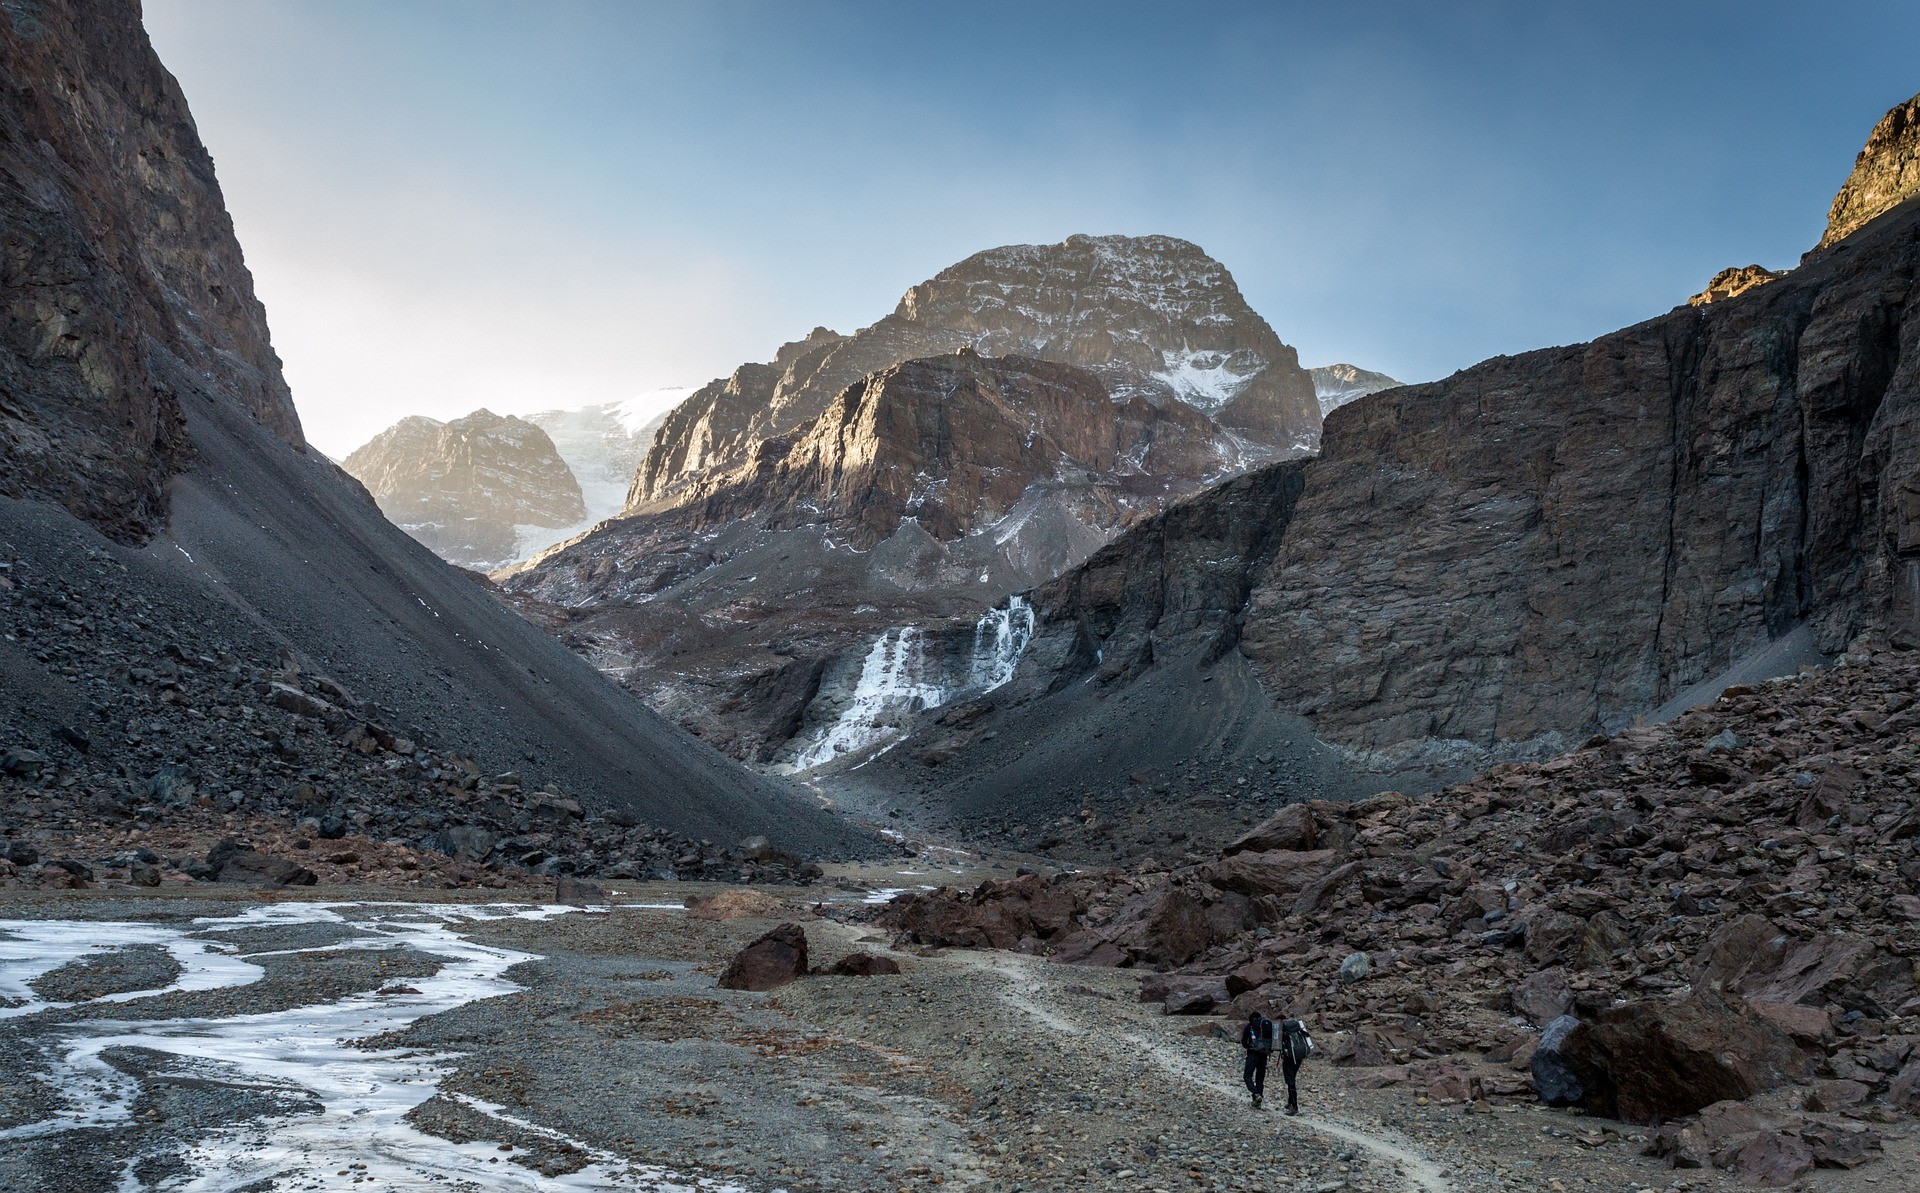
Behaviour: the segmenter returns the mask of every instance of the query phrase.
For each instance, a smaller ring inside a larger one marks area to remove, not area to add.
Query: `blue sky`
[[[1920,89],[1920,5],[1888,3],[1433,4],[703,3],[435,0],[146,0],[147,25],[162,59],[179,77],[216,164],[310,436],[339,455],[402,415],[575,406],[710,380],[821,323],[845,332],[886,314],[907,287],[980,248],[1087,233],[1167,233],[1195,241],[1231,269],[1250,301],[1310,365],[1346,360],[1409,380],[1431,379],[1495,354],[1581,340],[1669,309],[1726,264],[1790,265],[1819,238],[1827,206],[1875,119]]]

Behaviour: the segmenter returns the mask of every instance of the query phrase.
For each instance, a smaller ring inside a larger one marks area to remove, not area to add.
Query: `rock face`
[[[1754,288],[1785,276],[1784,272],[1769,271],[1756,263],[1743,267],[1730,267],[1715,274],[1703,291],[1689,298],[1689,305],[1697,307],[1739,296]]]
[[[978,253],[908,291],[892,314],[849,337],[819,327],[805,340],[784,346],[769,365],[750,365],[698,391],[668,417],[635,483],[631,502],[636,508],[666,500],[702,474],[746,463],[762,440],[790,433],[817,415],[859,379],[912,359],[943,355],[965,346],[989,356],[1020,355],[1076,366],[1097,374],[1115,398],[1186,403],[1247,438],[1254,455],[1312,446],[1319,421],[1313,386],[1294,353],[1245,302],[1226,269],[1190,243],[1169,237],[1075,236],[1058,245],[1015,245]]]
[[[1364,396],[1403,384],[1385,374],[1342,363],[1311,368],[1310,374],[1322,418],[1341,406]]]
[[[1242,644],[1282,709],[1312,718],[1322,737],[1354,749],[1404,757],[1440,745],[1551,742],[1621,724],[1807,624],[1816,647],[1832,653],[1866,627],[1913,634],[1920,549],[1920,463],[1909,430],[1920,411],[1920,306],[1908,301],[1920,262],[1920,213],[1902,212],[1857,231],[1846,254],[1826,254],[1740,299],[1684,309],[1590,343],[1488,361],[1438,383],[1405,387],[1343,408],[1331,417],[1278,553],[1254,587]]]
[[[0,821],[25,823],[46,789],[64,792],[57,802],[123,826],[138,808],[192,798],[190,817],[225,815],[197,802],[251,797],[289,811],[297,785],[321,791],[327,808],[367,808],[369,825],[435,821],[444,782],[397,748],[403,739],[440,757],[461,752],[489,774],[524,773],[530,785],[564,784],[584,808],[726,841],[761,832],[792,849],[847,848],[858,835],[783,786],[745,772],[664,722],[387,522],[359,483],[305,447],[215,181],[179,91],[152,54],[133,3],[48,0],[0,9],[0,240],[9,316],[0,329],[0,586],[10,639],[0,653],[0,760]],[[358,696],[359,711],[315,688],[275,695],[290,668],[321,673]]]
[[[1849,236],[1870,221],[1920,193],[1920,94],[1890,110],[1871,132],[1866,145],[1857,156],[1854,169],[1832,203],[1826,231],[1817,247],[1822,250]]]
[[[523,528],[552,530],[583,525],[587,515],[580,485],[546,433],[531,422],[482,410],[444,424],[421,416],[405,418],[349,455],[342,466],[368,488],[383,511],[396,525],[450,563],[485,571],[525,557]]]
[[[166,519],[165,481],[192,460],[181,397],[203,393],[243,411],[296,449],[302,442],[300,427],[213,172],[176,83],[151,52],[132,0],[110,0],[98,6],[56,2],[0,10],[0,275],[6,278],[6,316],[0,334],[0,495],[53,501],[121,541],[145,541]]]

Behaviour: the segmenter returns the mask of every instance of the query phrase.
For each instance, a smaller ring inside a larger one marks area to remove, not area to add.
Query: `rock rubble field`
[[[883,915],[903,944],[1004,949],[1050,957],[1054,963],[1163,971],[1140,988],[1169,1015],[1204,1016],[1202,1030],[1231,1031],[1249,1010],[1303,1017],[1338,1041],[1327,1060],[1367,1084],[1418,1090],[1427,1101],[1483,1109],[1548,1100],[1642,1135],[1641,1149],[1679,1169],[1727,1168],[1758,1184],[1783,1185],[1825,1169],[1869,1171],[1920,1112],[1920,798],[1913,769],[1920,756],[1919,660],[1911,652],[1858,646],[1831,669],[1728,691],[1666,725],[1633,727],[1547,762],[1506,764],[1426,800],[1386,793],[1350,804],[1289,804],[1197,864],[1019,877],[899,897]]]

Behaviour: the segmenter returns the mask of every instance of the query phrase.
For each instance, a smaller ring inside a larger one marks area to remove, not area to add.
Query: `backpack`
[[[1268,1053],[1274,1051],[1276,1042],[1276,1022],[1270,1019],[1261,1019],[1250,1032],[1250,1050],[1259,1053]]]
[[[1281,1024],[1282,1044],[1283,1055],[1297,1066],[1313,1054],[1314,1046],[1310,1036],[1307,1032],[1304,1023],[1296,1019],[1288,1019]]]

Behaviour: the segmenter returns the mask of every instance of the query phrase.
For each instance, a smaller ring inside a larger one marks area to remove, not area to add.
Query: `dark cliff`
[[[57,2],[0,8],[0,292],[6,307],[0,326],[0,494],[50,499],[122,540],[142,540],[165,519],[165,483],[190,457],[181,405],[182,394],[205,392],[245,410],[289,444],[301,446],[301,430],[212,169],[177,85],[149,47],[132,0],[103,0],[85,5]]]

